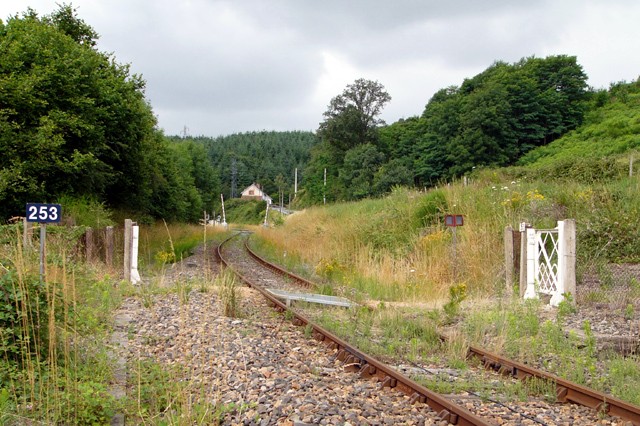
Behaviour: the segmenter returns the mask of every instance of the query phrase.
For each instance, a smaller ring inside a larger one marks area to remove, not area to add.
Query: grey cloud
[[[605,82],[637,77],[640,60],[623,52],[636,51],[640,42],[637,25],[640,15],[638,0],[611,0],[605,4],[597,0],[486,0],[394,0],[268,0],[73,0],[81,16],[101,34],[98,48],[113,52],[118,63],[131,63],[131,70],[147,80],[147,95],[166,133],[179,133],[185,124],[197,135],[266,129],[316,129],[330,99],[355,79],[361,77],[375,79],[385,85],[393,98],[384,113],[386,121],[418,114],[434,92],[480,72],[496,60],[515,61],[523,57],[563,53],[577,56],[588,74]],[[26,10],[23,0],[3,0],[0,4],[0,15],[5,17]],[[42,15],[51,12],[56,6],[49,0],[30,0],[31,6]],[[324,57],[328,54],[339,60],[325,70]],[[319,88],[331,93],[318,94]]]

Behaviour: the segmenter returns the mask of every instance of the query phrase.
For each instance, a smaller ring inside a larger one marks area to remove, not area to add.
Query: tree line
[[[385,125],[378,117],[383,107],[391,98],[380,83],[362,79],[357,80],[331,101],[317,132],[322,142],[314,148],[305,176],[304,193],[300,204],[320,203],[326,196],[331,200],[352,200],[384,194],[396,185],[427,187],[461,176],[481,167],[500,167],[514,164],[520,157],[536,147],[548,144],[581,124],[591,93],[586,84],[587,76],[574,56],[558,55],[545,58],[525,58],[515,63],[496,62],[480,74],[465,80],[461,85],[441,89],[429,100],[422,114]],[[328,176],[325,186],[325,170]]]
[[[112,56],[96,49],[98,34],[79,17],[71,6],[64,5],[48,16],[40,17],[32,10],[0,22],[0,162],[0,218],[23,214],[25,202],[53,202],[63,196],[88,197],[113,209],[137,212],[142,217],[195,222],[204,211],[215,208],[221,192],[229,199],[254,181],[276,200],[282,196],[287,203],[293,191],[294,170],[298,168],[299,192],[296,204],[302,206],[330,201],[353,200],[385,194],[397,185],[427,187],[470,173],[476,168],[510,166],[532,149],[546,145],[580,125],[596,94],[586,86],[587,77],[574,56],[529,57],[514,63],[497,62],[460,85],[441,89],[428,101],[422,113],[387,125],[379,117],[391,97],[381,83],[359,78],[331,100],[316,132],[250,132],[226,136],[185,138],[164,136],[144,95],[145,81]]]
[[[259,183],[265,192],[271,195],[274,200],[278,200],[278,194],[288,195],[284,201],[288,203],[289,195],[293,196],[295,171],[298,168],[298,178],[302,180],[304,169],[309,161],[311,148],[319,141],[314,133],[309,131],[255,131],[215,137],[216,138],[202,136],[183,139],[197,144],[203,147],[206,151],[208,160],[215,170],[220,183],[220,192],[228,198],[239,197],[242,190],[253,183]],[[177,141],[182,140],[177,135],[170,139]]]
[[[130,73],[128,65],[119,64],[113,56],[99,51],[96,47],[98,34],[78,16],[72,6],[64,5],[50,15],[41,17],[31,9],[0,22],[0,165],[0,218],[23,215],[25,202],[54,202],[62,196],[88,198],[113,208],[137,212],[143,217],[161,217],[171,220],[197,220],[204,206],[210,203],[212,194],[219,192],[219,181],[202,145],[186,141],[169,142],[158,128],[153,112],[144,95],[145,83],[141,77]]]

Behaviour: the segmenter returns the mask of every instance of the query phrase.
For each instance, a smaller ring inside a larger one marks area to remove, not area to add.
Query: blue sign
[[[59,204],[26,203],[26,218],[27,222],[52,223],[60,222],[62,217],[62,206]]]

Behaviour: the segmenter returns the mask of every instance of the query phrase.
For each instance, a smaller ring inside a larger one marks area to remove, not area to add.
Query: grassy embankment
[[[115,400],[109,393],[116,361],[109,351],[113,316],[124,297],[138,297],[146,304],[153,304],[153,295],[176,291],[183,302],[191,290],[224,292],[229,280],[214,281],[214,277],[206,277],[203,282],[184,282],[170,287],[163,285],[163,272],[173,260],[180,260],[190,250],[206,241],[210,244],[222,238],[222,234],[208,230],[206,236],[203,227],[187,225],[166,225],[161,222],[152,226],[142,226],[140,237],[140,271],[146,283],[135,287],[120,280],[122,255],[111,269],[100,261],[86,262],[77,241],[84,231],[83,225],[73,228],[53,226],[47,228],[46,272],[44,281],[40,281],[37,230],[26,248],[23,244],[21,224],[0,226],[0,424],[108,424],[112,415],[117,412],[126,412],[129,419],[137,419],[142,423],[190,424],[198,418],[214,424],[227,407],[216,407],[205,401],[198,402],[188,382],[180,382],[183,372],[146,360],[130,365],[128,398]],[[79,224],[83,222],[81,208],[67,200],[65,211]],[[109,224],[108,213],[99,208],[86,216],[100,219],[100,225]]]
[[[557,322],[544,322],[539,314],[544,308],[542,303],[534,301],[526,303],[512,296],[504,284],[503,228],[524,221],[540,228],[553,227],[557,219],[576,218],[581,237],[579,267],[599,256],[630,261],[638,259],[637,213],[640,209],[638,178],[623,178],[588,184],[520,180],[514,181],[502,172],[487,172],[467,186],[458,183],[423,194],[399,190],[387,198],[309,209],[289,217],[282,227],[256,229],[259,237],[254,243],[268,257],[320,282],[323,293],[344,295],[377,308],[372,311],[364,309],[353,312],[318,312],[319,319],[331,329],[383,358],[403,358],[424,363],[446,354],[450,367],[464,367],[467,344],[479,344],[526,362],[536,362],[542,358],[549,369],[568,378],[639,404],[640,373],[637,357],[623,358],[612,354],[603,365],[596,351],[589,323],[582,325],[588,338],[586,346],[574,335],[566,339],[561,326],[563,317],[574,309],[570,303],[563,304],[556,312]],[[456,230],[456,257],[452,253],[452,231],[443,226],[441,217],[446,213],[464,214],[466,224]],[[457,334],[444,348],[435,336],[437,328],[456,324]],[[631,319],[638,320],[637,307],[626,303],[619,307]],[[447,388],[446,381],[436,380],[430,386]],[[622,214],[630,223],[614,226]],[[461,387],[482,388],[483,384],[467,383]],[[517,389],[504,392],[521,395],[529,391]],[[639,285],[632,293],[637,299],[640,294]]]
[[[257,230],[258,237],[254,243],[267,257],[321,282],[321,292],[345,295],[379,309],[337,313],[318,312],[318,317],[331,329],[379,356],[425,362],[446,355],[450,366],[463,368],[467,344],[480,344],[525,362],[543,361],[544,366],[562,376],[640,405],[640,372],[638,357],[597,354],[590,323],[583,324],[586,343],[573,334],[565,338],[561,321],[575,309],[569,299],[557,309],[555,322],[541,320],[542,303],[536,301],[524,302],[511,296],[511,290],[504,287],[503,228],[526,222],[537,228],[554,227],[558,219],[575,218],[578,230],[578,276],[590,265],[640,261],[640,196],[640,183],[637,165],[633,177],[628,177],[630,160],[640,158],[640,89],[636,83],[613,90],[601,101],[603,106],[592,111],[581,128],[523,158],[519,167],[475,172],[466,186],[458,182],[422,193],[399,189],[386,198],[312,208],[290,216],[282,226]],[[631,277],[625,284],[628,294],[614,306],[618,313],[637,323],[640,284]],[[456,229],[456,245],[454,253],[452,231],[443,225],[444,214],[463,214],[466,224]],[[436,328],[456,324],[456,335],[444,348],[435,336]],[[612,302],[612,295],[604,288],[584,297],[587,302]],[[448,388],[446,381],[434,379],[429,385]]]

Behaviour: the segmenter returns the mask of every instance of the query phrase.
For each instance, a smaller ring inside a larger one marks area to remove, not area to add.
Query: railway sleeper
[[[437,415],[440,420],[447,421],[452,424],[454,424],[454,425],[458,423],[458,415],[449,411],[445,409],[444,409],[439,412],[438,413]]]
[[[410,398],[410,404],[422,403],[426,403],[427,401],[427,397],[417,392],[416,392],[412,394]]]
[[[359,377],[363,379],[369,379],[373,377],[376,373],[377,371],[376,367],[373,366],[367,363],[367,364],[362,365],[359,372]]]
[[[395,388],[397,385],[397,379],[394,378],[390,376],[387,376],[382,382],[381,387],[384,388],[384,387]]]

